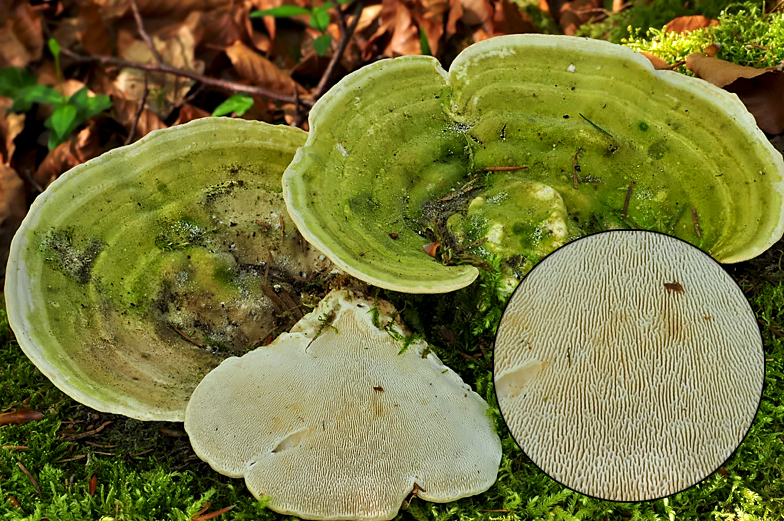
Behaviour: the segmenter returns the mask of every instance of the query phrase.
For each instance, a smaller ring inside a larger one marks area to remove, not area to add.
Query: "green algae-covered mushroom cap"
[[[275,326],[275,308],[261,289],[265,282],[285,284],[285,273],[303,277],[318,260],[318,251],[304,247],[287,215],[281,193],[280,176],[307,134],[297,129],[226,118],[207,118],[150,134],[135,144],[114,150],[75,168],[56,180],[34,203],[12,243],[5,288],[9,321],[25,354],[62,390],[80,402],[102,411],[124,414],[138,419],[182,421],[188,399],[201,378],[228,356],[241,354],[263,341]]]
[[[459,247],[484,260],[495,254],[522,273],[553,248],[582,235],[613,228],[643,228],[671,234],[700,247],[721,262],[736,262],[755,257],[784,234],[784,164],[737,97],[705,82],[670,71],[655,71],[647,59],[630,49],[600,41],[550,35],[515,35],[488,39],[461,52],[447,74],[433,58],[416,56],[380,61],[349,75],[318,102],[311,113],[309,138],[284,175],[284,192],[289,212],[305,237],[347,271],[370,283],[399,291],[431,293],[453,290],[471,283],[478,273],[471,265],[442,266],[421,248],[440,234],[457,237]],[[456,217],[424,234],[432,210],[446,200]],[[527,186],[536,192],[530,197],[514,197]]]

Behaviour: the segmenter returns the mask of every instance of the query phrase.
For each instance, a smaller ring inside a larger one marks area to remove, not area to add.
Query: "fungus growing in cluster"
[[[682,241],[662,234],[640,231],[612,231],[573,241],[542,260],[517,287],[501,319],[495,344],[494,376],[499,407],[515,440],[536,465],[555,480],[583,494],[616,501],[643,501],[671,495],[695,484],[720,467],[741,442],[756,415],[764,380],[764,355],[760,332],[753,312],[741,290],[720,265],[704,253]]]
[[[307,135],[298,129],[225,118],[207,118],[153,133],[133,145],[113,150],[64,174],[37,198],[13,241],[8,265],[5,291],[9,321],[25,354],[66,394],[95,409],[148,420],[183,420],[186,403],[199,380],[223,359],[258,345],[277,329],[293,325],[278,318],[297,309],[296,277],[308,277],[319,264],[320,253],[306,245],[289,219],[281,195],[280,176]]]
[[[486,491],[495,481],[501,456],[500,441],[487,414],[488,404],[435,356],[423,341],[411,341],[404,351],[400,338],[407,335],[391,305],[343,290],[331,292],[316,309],[268,346],[226,361],[208,374],[195,390],[186,410],[185,426],[196,454],[219,472],[231,477],[244,477],[249,490],[258,498],[269,498],[269,509],[309,519],[374,521],[393,519],[405,498],[412,494],[429,501],[446,502]]]
[[[348,273],[377,286],[412,293],[447,292],[470,284],[478,274],[477,268],[498,257],[515,284],[541,256],[571,239],[608,229],[643,228],[682,238],[724,263],[752,259],[777,241],[784,231],[784,163],[738,98],[705,82],[670,71],[655,71],[647,59],[630,49],[605,42],[572,37],[525,34],[493,38],[471,46],[458,55],[447,73],[433,57],[409,56],[376,62],[344,78],[315,104],[311,112],[308,139],[284,174],[283,188],[290,215],[306,238]],[[423,245],[437,243],[440,248],[424,250]]]

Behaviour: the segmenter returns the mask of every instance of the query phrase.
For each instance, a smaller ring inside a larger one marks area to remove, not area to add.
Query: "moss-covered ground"
[[[215,519],[264,520],[284,518],[266,509],[247,492],[243,482],[218,475],[194,455],[180,423],[139,422],[114,415],[98,413],[71,400],[51,384],[20,351],[2,311],[0,315],[0,413],[23,408],[41,412],[44,419],[0,427],[0,518],[6,520],[196,520],[207,502],[211,503],[201,516],[234,505],[233,509]],[[666,499],[631,504],[600,501],[563,488],[537,469],[517,447],[496,413],[496,424],[505,449],[497,482],[487,493],[448,504],[434,504],[415,499],[396,519],[435,520],[717,520],[784,520],[784,264],[784,240],[753,261],[726,267],[747,295],[758,318],[764,340],[766,359],[766,380],[761,406],[746,440],[723,466],[696,486]],[[672,62],[717,40],[723,44],[721,57],[746,65],[761,66],[774,65],[784,59],[784,15],[767,15],[755,4],[735,6],[721,14],[724,3],[714,0],[702,2],[658,0],[650,3],[639,2],[611,20],[584,27],[584,33],[620,41],[626,37],[630,46],[659,54]],[[380,292],[380,296],[394,301],[410,328],[426,337],[436,353],[494,406],[491,378],[493,333],[504,305],[495,296],[496,275],[489,271],[473,287],[445,296],[417,296]],[[721,19],[721,26],[678,38],[658,30],[675,16],[698,13]],[[728,370],[727,381],[736,377]]]

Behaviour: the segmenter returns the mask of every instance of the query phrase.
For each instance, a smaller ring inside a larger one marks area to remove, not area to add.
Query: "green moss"
[[[650,53],[663,59],[671,64],[683,61],[689,54],[702,52],[707,46],[716,43],[721,46],[716,57],[741,65],[759,68],[776,66],[784,60],[784,11],[767,15],[757,3],[748,2],[732,4],[723,9],[718,17],[719,25],[698,30],[683,34],[669,33],[664,30],[663,25],[653,26],[647,29],[640,27],[634,28],[622,43],[633,49]],[[686,72],[685,67],[681,67],[680,72]]]
[[[635,34],[645,33],[650,29],[660,29],[673,19],[681,16],[702,15],[712,19],[718,19],[722,14],[737,8],[738,4],[728,7],[727,0],[632,0],[630,7],[606,17],[597,12],[593,22],[586,23],[578,29],[577,35],[608,40],[614,43],[622,43],[624,39],[634,38]],[[742,5],[759,10],[765,3],[764,1],[753,1]],[[612,2],[605,0],[605,8],[611,9]]]

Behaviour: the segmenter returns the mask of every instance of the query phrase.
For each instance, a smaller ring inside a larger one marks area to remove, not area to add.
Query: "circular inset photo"
[[[546,257],[523,280],[511,298],[501,320],[495,344],[494,382],[501,413],[519,446],[541,470],[566,487],[584,494],[613,501],[640,501],[656,499],[682,491],[710,475],[735,451],[750,427],[760,403],[764,379],[764,357],[761,333],[749,303],[734,280],[707,254],[681,240],[653,232],[624,230],[600,233],[570,243]]]

